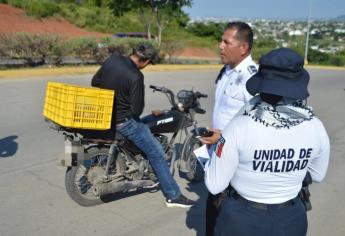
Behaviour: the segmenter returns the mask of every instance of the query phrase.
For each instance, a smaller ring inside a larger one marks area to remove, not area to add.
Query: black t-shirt
[[[91,84],[96,87],[107,89],[115,90],[115,96],[114,100],[112,122],[115,123],[122,123],[127,118],[131,118],[138,119],[144,108],[144,76],[133,61],[130,58],[118,55],[112,55],[105,61],[101,67],[93,77]]]

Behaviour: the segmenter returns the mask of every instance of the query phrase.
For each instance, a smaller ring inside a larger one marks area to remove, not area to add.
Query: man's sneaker
[[[195,201],[193,201],[187,198],[183,195],[181,194],[179,198],[173,200],[171,199],[167,199],[166,202],[165,201],[167,207],[172,208],[176,207],[184,208],[188,208],[192,207],[195,203]]]

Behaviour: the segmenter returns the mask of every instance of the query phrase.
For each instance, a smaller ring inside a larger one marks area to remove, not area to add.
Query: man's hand
[[[217,142],[221,135],[221,130],[213,128],[209,128],[208,130],[213,131],[213,135],[209,137],[204,137],[200,138],[200,139],[203,144],[213,144],[217,143]]]

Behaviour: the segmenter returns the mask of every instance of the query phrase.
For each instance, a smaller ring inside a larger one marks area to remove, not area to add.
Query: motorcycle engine
[[[159,142],[161,144],[163,148],[163,150],[167,150],[168,146],[168,137],[164,135],[158,134],[154,134],[155,137]]]

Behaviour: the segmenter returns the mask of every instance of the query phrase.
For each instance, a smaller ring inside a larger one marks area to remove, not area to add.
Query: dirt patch
[[[186,48],[174,54],[173,56],[180,57],[184,57],[201,58],[218,59],[219,57],[219,55],[215,52],[208,48],[200,48],[188,47],[190,48]]]
[[[90,37],[101,37],[108,36],[111,34],[106,34],[95,32],[90,32],[77,27],[60,17],[54,17],[42,19],[37,19],[31,18],[26,15],[24,10],[17,8],[4,4],[0,4],[0,33],[8,34],[9,33],[24,32],[40,34],[56,34],[70,38],[83,37],[89,36]]]

